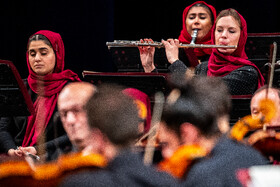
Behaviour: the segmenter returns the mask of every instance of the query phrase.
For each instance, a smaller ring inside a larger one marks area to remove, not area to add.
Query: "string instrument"
[[[8,156],[4,155],[1,155],[0,174],[0,186],[20,186],[25,187],[29,186],[31,187],[36,186],[35,182],[33,179],[32,175],[33,171],[30,165],[24,159],[20,158],[12,158]]]
[[[107,162],[103,156],[98,154],[94,154],[84,155],[81,153],[72,153],[67,155],[62,155],[57,161],[40,165],[38,165],[33,173],[33,177],[36,181],[43,182],[45,186],[46,185],[53,186],[57,186],[62,180],[62,179],[70,174],[76,173],[80,171],[84,171],[89,170],[91,171],[95,169],[99,169],[105,167],[107,164]]]
[[[269,123],[271,120],[276,114],[276,111],[277,113],[276,107],[273,101],[269,99],[262,99],[259,104],[260,108],[260,112],[264,115],[260,118],[254,118],[250,115],[244,117],[237,121],[231,129],[230,132],[230,137],[238,141],[239,141],[243,140],[244,136],[251,130],[254,130],[263,128],[265,123],[266,124]]]
[[[58,186],[63,179],[70,174],[75,173],[82,171],[98,169],[105,167],[107,164],[107,162],[103,156],[98,154],[94,154],[84,155],[81,153],[71,153],[71,154],[60,156],[58,160],[53,162],[45,163],[41,163],[35,164],[33,168],[27,161],[23,160],[12,160],[3,162],[0,166],[0,186]]]
[[[179,179],[182,179],[186,175],[189,170],[191,165],[192,165],[194,160],[206,156],[207,153],[205,149],[202,148],[198,145],[184,145],[177,149],[171,157],[160,162],[157,166],[159,170],[164,171]]]
[[[238,121],[232,128],[230,132],[230,137],[238,141],[243,141],[244,136],[250,131],[256,131],[252,134],[251,134],[245,142],[246,143],[253,147],[260,152],[264,157],[269,158],[272,162],[276,162],[280,160],[280,132],[276,133],[276,128],[280,129],[280,126],[276,127],[267,126],[271,120],[277,113],[275,105],[273,101],[268,99],[263,99],[265,100],[260,101],[260,105],[263,116],[261,119],[255,119],[250,115],[243,118]]]
[[[207,153],[205,149],[204,149],[198,145],[182,145],[175,151],[171,157],[160,161],[157,165],[158,170],[163,171],[164,171],[179,179],[180,179],[184,178],[191,167],[195,160],[195,159],[200,158],[206,156]],[[167,98],[167,103],[172,103],[176,101],[180,96],[181,92],[177,89],[173,89]]]
[[[268,97],[268,92],[272,85],[274,72],[274,68],[276,59],[276,54],[277,46],[275,42],[274,42],[271,49],[273,52],[272,58],[268,80],[268,87],[266,90],[266,98],[259,102],[260,109],[260,113],[264,116],[260,119],[253,119],[252,116],[247,116],[237,122],[234,126],[231,131],[231,137],[237,140],[241,141],[246,133],[251,130],[257,130],[248,137],[247,143],[256,149],[260,151],[263,155],[267,157],[267,158],[272,157],[272,160],[277,159],[275,160],[280,160],[280,132],[276,132],[280,130],[280,126],[269,126],[269,122],[277,115],[277,110],[275,104],[272,100],[267,99]]]
[[[261,152],[265,157],[270,158],[271,158],[271,161],[276,160],[280,161],[280,132],[277,132],[277,130],[280,130],[280,126],[275,126],[271,127],[267,127],[266,131],[262,129],[258,130],[251,135],[248,140],[249,145],[250,145]]]
[[[155,101],[151,123],[151,127],[148,133],[147,134],[147,140],[145,148],[144,156],[143,160],[144,164],[149,165],[151,165],[153,161],[155,149],[156,139],[158,132],[159,128],[159,124],[161,117],[162,112],[164,103],[164,97],[163,93],[159,92],[158,91],[155,95]]]
[[[253,147],[258,150],[265,156],[269,158],[273,161],[278,160],[279,162],[280,158],[280,134],[279,129],[280,131],[280,126],[278,123],[278,126],[268,126],[265,128],[258,130],[251,135],[248,139],[248,143]],[[271,60],[270,64],[271,64],[269,68],[268,87],[266,90],[266,98],[268,97],[268,93],[270,88],[272,88],[273,79],[274,75],[274,71],[276,63],[277,43],[275,42],[271,45],[270,54],[272,54],[269,59]]]

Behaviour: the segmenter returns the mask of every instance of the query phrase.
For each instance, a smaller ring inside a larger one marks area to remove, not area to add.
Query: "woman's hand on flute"
[[[166,55],[167,58],[169,63],[171,64],[175,62],[175,61],[179,59],[179,49],[180,43],[178,39],[168,39],[167,41],[163,40],[161,41],[165,47]]]
[[[152,72],[155,68],[154,61],[155,47],[147,46],[139,46],[138,49],[139,49],[141,62],[145,72],[148,73]],[[140,39],[141,44],[142,43],[147,42],[151,43],[155,42],[151,39]]]

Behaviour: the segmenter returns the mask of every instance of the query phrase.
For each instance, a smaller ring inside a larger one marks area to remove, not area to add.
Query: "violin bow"
[[[242,140],[245,134],[248,132],[250,124],[244,119],[246,119],[246,115],[245,117],[238,121],[230,130],[230,136],[238,140]],[[268,94],[269,88],[273,87],[272,86],[274,73],[275,64],[276,60],[277,47],[277,43],[275,42],[274,41],[270,48],[270,61],[268,79],[268,86],[266,89],[266,99],[268,98]],[[268,128],[266,126],[265,123],[262,127],[264,131]],[[264,122],[265,117],[264,115],[261,120],[263,120]],[[238,131],[238,137],[236,134]],[[249,117],[248,115],[248,119],[250,119]],[[243,133],[240,133],[241,132]]]
[[[268,92],[271,87],[272,89],[273,80],[274,76],[274,72],[276,60],[277,47],[277,43],[276,42],[272,42],[274,43],[272,44],[270,50],[270,54],[273,54],[271,55],[270,56],[270,62],[271,60],[269,68],[268,81],[268,88],[266,90],[266,97],[268,100]],[[266,125],[263,125],[263,130],[265,131],[267,129]]]
[[[276,42],[273,42],[272,46],[271,44],[271,50],[272,54],[271,63],[269,70],[268,84],[268,88],[270,88],[272,87],[273,82],[274,72],[276,60],[277,47],[277,43]],[[268,89],[267,90],[267,95],[268,93]]]
[[[164,96],[162,92],[157,92],[155,95],[155,101],[154,105],[152,118],[151,123],[151,127],[148,133],[147,132],[148,136],[147,143],[145,148],[144,157],[144,164],[149,165],[151,165],[153,161],[155,146],[156,136],[158,131],[164,104]]]

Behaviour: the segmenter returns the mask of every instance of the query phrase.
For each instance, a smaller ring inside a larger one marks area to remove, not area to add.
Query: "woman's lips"
[[[220,42],[219,45],[229,45],[225,42]]]
[[[33,67],[38,68],[42,68],[44,66],[42,65],[36,65]]]

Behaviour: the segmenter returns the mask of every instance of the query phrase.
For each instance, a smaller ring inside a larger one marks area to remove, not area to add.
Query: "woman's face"
[[[38,75],[44,76],[45,75],[51,74],[54,70],[56,62],[56,57],[53,49],[43,41],[41,40],[37,40],[39,41],[32,41],[29,46],[28,53],[29,61],[31,69]]]
[[[198,33],[197,38],[198,41],[202,39],[210,30],[212,26],[210,11],[202,7],[192,7],[188,12],[185,23],[186,24],[187,32],[191,35],[192,35],[194,30],[197,29],[198,29]]]
[[[215,44],[218,45],[235,45],[237,46],[239,41],[241,30],[240,26],[237,20],[236,20],[231,16],[227,16],[219,19],[217,22],[215,30]],[[233,53],[236,49],[232,49],[218,48],[218,51],[225,54],[229,55]]]

